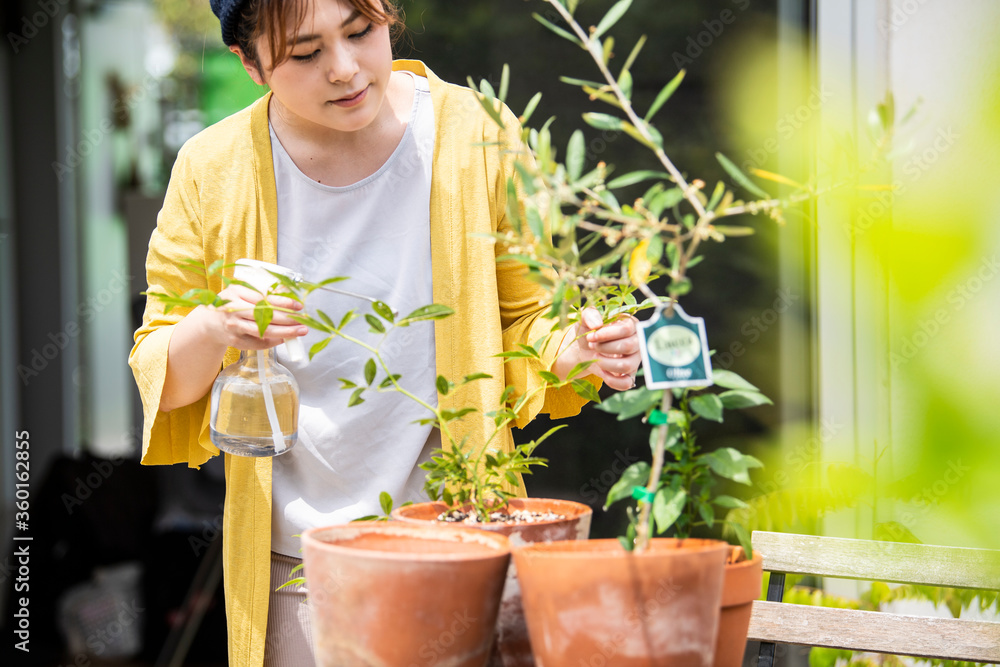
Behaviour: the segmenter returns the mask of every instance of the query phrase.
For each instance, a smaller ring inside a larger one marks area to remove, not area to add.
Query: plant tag
[[[674,304],[672,315],[666,315],[664,307],[657,308],[653,316],[639,325],[641,332],[639,339],[646,387],[652,389],[697,386],[707,386],[712,384],[712,373],[703,318],[691,318],[679,305]]]

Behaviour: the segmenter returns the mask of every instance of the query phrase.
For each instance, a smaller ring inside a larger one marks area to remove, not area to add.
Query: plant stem
[[[658,427],[657,442],[653,452],[652,468],[646,488],[647,494],[655,494],[657,489],[664,464],[666,441],[669,425],[665,423]],[[645,551],[648,547],[650,538],[651,512],[652,502],[642,502],[640,508],[639,520],[636,530],[635,551],[640,552]],[[665,389],[660,409],[664,415],[668,415],[672,405],[673,394],[670,389]]]

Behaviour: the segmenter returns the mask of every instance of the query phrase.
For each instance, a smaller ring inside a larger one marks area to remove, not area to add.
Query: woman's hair
[[[265,35],[268,39],[271,68],[286,60],[290,53],[289,33],[304,22],[309,6],[309,0],[248,0],[241,10],[235,33],[236,40],[242,51],[263,71],[256,47],[258,39]],[[394,44],[403,28],[401,11],[394,0],[345,0],[360,14],[376,24],[389,26]]]

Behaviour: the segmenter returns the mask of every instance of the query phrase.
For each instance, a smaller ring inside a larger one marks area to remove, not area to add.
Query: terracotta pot
[[[567,518],[557,520],[532,523],[495,523],[477,524],[470,527],[504,535],[509,538],[512,547],[541,542],[572,540],[586,540],[589,535],[592,510],[586,505],[571,501],[535,498],[510,499],[509,508],[541,512],[549,511]],[[489,663],[490,667],[531,667],[535,665],[522,607],[520,588],[516,568],[512,562],[509,568],[503,593],[497,630],[497,643]],[[412,522],[437,522],[437,517],[448,509],[444,503],[421,503],[395,509],[392,514],[395,519]]]
[[[743,660],[753,601],[760,598],[762,581],[762,556],[755,552],[752,560],[746,560],[742,547],[730,547],[729,556],[725,567],[723,596],[719,630],[713,667],[741,667]]]
[[[408,667],[425,666],[484,667],[493,641],[499,604],[510,555],[509,541],[504,536],[449,526],[419,526],[390,523],[358,523],[310,529],[302,536],[305,573],[317,662],[322,667]]]
[[[715,540],[661,538],[652,540],[649,549],[642,553],[627,553],[615,539],[529,545],[514,550],[514,559],[518,569],[524,607],[536,662],[541,667],[582,667],[608,665],[619,667],[712,667],[721,605],[724,567],[729,545]]]

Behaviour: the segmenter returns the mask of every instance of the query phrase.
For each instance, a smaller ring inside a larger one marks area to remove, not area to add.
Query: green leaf
[[[659,404],[662,400],[663,394],[662,390],[651,390],[643,387],[615,393],[604,400],[596,409],[618,415],[618,421],[622,421],[645,413],[651,408]]]
[[[652,509],[653,517],[656,524],[656,533],[661,534],[668,530],[677,520],[683,511],[687,496],[687,492],[683,489],[672,490],[668,488],[662,488],[655,494]]]
[[[645,44],[647,40],[647,35],[641,35],[626,60],[622,67],[622,76],[626,73],[631,71],[631,68]]]
[[[714,525],[715,521],[715,517],[714,510],[709,503],[699,500],[697,504],[699,514],[707,528],[711,529]]]
[[[358,317],[357,313],[353,310],[347,312],[342,318],[340,323],[337,329],[343,329],[345,326]]]
[[[374,358],[370,358],[366,363],[364,369],[365,380],[367,385],[370,386],[373,382],[375,378],[377,369],[376,364]]]
[[[640,130],[630,123],[624,121],[622,128],[627,134],[649,148],[654,149],[662,148],[663,144],[663,140],[662,136],[656,128],[646,123],[644,128],[650,137],[647,139]]]
[[[584,379],[572,379],[571,384],[574,391],[581,397],[585,399],[599,404],[601,402],[601,398],[595,385]]]
[[[726,190],[725,182],[719,181],[716,186],[712,196],[705,208],[709,211],[714,211],[721,201]]]
[[[570,380],[579,376],[583,374],[589,367],[595,363],[595,360],[589,360],[587,361],[581,362],[575,365],[567,375],[567,379]]]
[[[758,388],[734,372],[722,369],[717,369],[713,368],[713,381],[715,385],[725,388],[730,389],[754,391],[758,391]]]
[[[275,590],[280,590],[288,586],[301,585],[306,583],[305,577],[298,577],[289,580],[277,587]],[[356,520],[359,521],[365,520],[364,516],[363,518]]]
[[[432,304],[417,309],[402,319],[397,326],[407,326],[416,322],[430,320],[439,320],[454,314],[455,311],[450,307],[438,304]]]
[[[649,462],[638,462],[625,469],[620,478],[610,489],[604,507],[605,510],[613,504],[621,500],[632,497],[633,488],[637,486],[644,486],[649,482],[650,468]]]
[[[373,333],[385,333],[386,329],[382,323],[378,318],[371,314],[365,314],[365,319],[368,323]]]
[[[470,382],[482,379],[490,379],[494,376],[486,373],[476,373],[474,374],[466,375],[463,379],[461,384],[466,384]]]
[[[396,318],[392,310],[388,305],[381,301],[375,301],[372,306],[374,311],[381,317],[392,324]]]
[[[681,202],[684,198],[683,190],[676,188],[672,188],[656,195],[647,205],[647,207],[653,215],[659,217],[665,209],[675,206]]]
[[[753,550],[751,537],[745,526],[736,522],[727,521],[726,524],[736,536],[738,541],[742,547],[748,559],[753,559]]]
[[[477,411],[477,408],[471,407],[467,407],[456,411],[448,410],[442,410],[441,412],[442,420],[446,422],[454,421],[463,417],[467,414],[473,413]]]
[[[611,209],[618,213],[622,212],[621,206],[611,190],[606,189],[596,193],[601,202]]]
[[[740,409],[765,405],[773,405],[772,401],[761,393],[741,390],[729,390],[718,395],[725,409]]]
[[[546,19],[537,13],[532,13],[532,17],[544,26],[561,37],[578,45],[581,45],[580,40],[574,35],[550,22]]]
[[[716,497],[713,501],[718,506],[729,509],[741,509],[750,507],[747,503],[737,498],[727,495],[721,495]]]
[[[273,316],[273,307],[265,300],[261,300],[255,305],[253,313],[255,321],[257,325],[260,336],[263,337],[266,329],[272,320]]]
[[[341,282],[348,279],[348,278],[344,276],[334,277],[327,278],[315,284],[318,287],[322,287],[339,282]]]
[[[682,443],[682,431],[678,425],[672,423],[667,426],[667,433],[665,438],[664,447],[665,451],[670,451]],[[657,450],[660,430],[664,427],[661,426],[651,429],[649,436],[649,445],[652,452]]]
[[[312,360],[314,356],[320,352],[328,346],[332,339],[332,337],[329,337],[319,341],[311,346],[309,352],[309,359]]]
[[[566,166],[567,174],[571,182],[578,181],[583,172],[586,148],[584,135],[582,131],[578,129],[571,136],[568,144],[566,156]]]
[[[494,355],[494,356],[503,358],[507,359],[522,358],[533,358],[535,355],[529,352],[522,350],[513,350]]]
[[[753,456],[745,455],[733,448],[722,448],[700,457],[717,475],[745,485],[751,485],[748,469],[762,467],[762,463]]]
[[[364,391],[364,388],[357,388],[352,394],[348,402],[348,407],[352,407],[356,405],[360,404],[364,402],[362,395]]]
[[[557,384],[562,383],[560,379],[555,373],[548,371],[541,370],[543,371],[538,371],[538,376],[548,384]]]
[[[500,128],[505,128],[504,123],[495,105],[495,96],[489,83],[484,80],[482,82],[482,92],[476,92],[475,96],[480,105]],[[468,86],[475,91],[479,91],[471,77],[467,77]]]
[[[541,239],[545,238],[544,223],[538,210],[533,206],[526,206],[526,215],[528,222],[529,229],[536,239]]]
[[[338,378],[341,383],[341,389],[352,389],[357,387],[357,384],[351,380],[343,378]]]
[[[207,267],[206,272],[207,275],[213,275],[217,273],[222,269],[226,267],[225,260],[219,259],[213,262]]]
[[[633,80],[631,75],[627,70],[623,70],[618,80],[618,85],[626,99],[631,99],[633,84]]]
[[[689,404],[693,412],[706,419],[721,423],[723,420],[723,404],[718,395],[712,394],[702,394],[691,399]]]
[[[542,97],[542,92],[537,92],[529,101],[525,108],[521,116],[521,123],[527,124],[537,107]]]
[[[646,180],[655,179],[665,179],[669,178],[669,174],[661,171],[647,170],[640,170],[628,173],[611,180],[607,185],[608,188],[616,189],[629,186]]]
[[[506,100],[509,88],[510,72],[509,64],[505,63],[502,69],[500,85],[498,94],[498,98],[502,101]]]
[[[515,181],[511,176],[507,181],[507,194],[506,209],[508,218],[516,234],[522,234],[522,224],[520,212],[520,203]]]
[[[595,112],[583,113],[583,120],[588,124],[597,129],[613,131],[619,131],[623,129],[624,123],[620,118],[607,114]]]
[[[591,37],[593,39],[598,39],[612,27],[615,25],[628,10],[632,3],[632,0],[619,0],[605,15],[599,23]]]
[[[754,228],[746,226],[713,225],[714,230],[725,237],[732,238],[752,236],[755,232]]]
[[[716,152],[716,157],[720,164],[733,179],[738,184],[752,194],[762,199],[770,199],[770,195],[765,191],[754,183],[739,167],[720,152]]]
[[[564,76],[560,76],[559,79],[561,82],[576,86],[597,89],[607,88],[607,85],[603,83],[587,80]]]
[[[331,332],[336,329],[336,325],[330,317],[323,311],[318,308],[316,312],[327,328],[327,332]]]
[[[333,333],[333,330],[327,327],[327,325],[315,319],[308,315],[298,314],[288,314],[289,318],[299,323],[315,329],[329,333]]]
[[[444,376],[438,375],[436,381],[436,387],[439,394],[443,396],[447,396],[450,391],[451,384]]]
[[[671,81],[667,83],[657,96],[644,118],[647,124],[659,110],[671,97],[675,92],[685,77],[686,71],[682,69]]]
[[[385,515],[389,515],[392,511],[393,507],[393,501],[389,493],[382,491],[379,497],[380,505],[382,510]]]
[[[661,236],[657,235],[650,238],[646,253],[647,258],[653,265],[657,265],[660,261],[664,252],[664,245]]]
[[[380,383],[379,387],[382,389],[387,389],[391,387],[401,378],[401,374],[393,374],[385,377]]]

